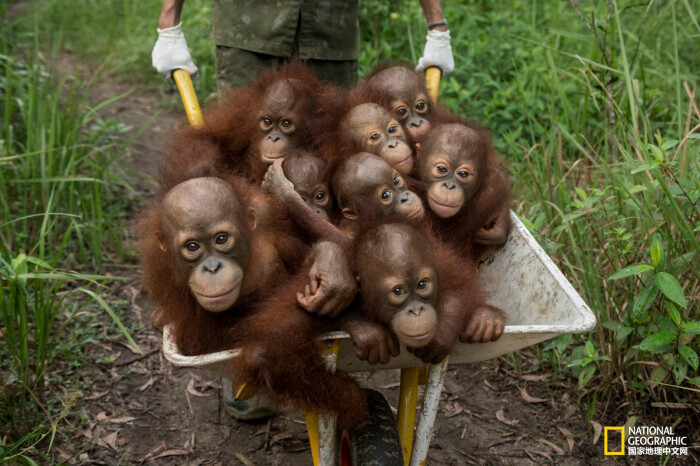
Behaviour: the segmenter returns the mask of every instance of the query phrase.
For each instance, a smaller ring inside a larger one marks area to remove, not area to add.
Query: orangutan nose
[[[202,266],[205,272],[208,272],[214,274],[220,270],[223,265],[221,261],[216,259],[213,259],[206,261]]]

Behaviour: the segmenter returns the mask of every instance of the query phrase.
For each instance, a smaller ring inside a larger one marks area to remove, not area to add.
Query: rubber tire
[[[404,466],[403,457],[395,417],[387,401],[381,393],[373,390],[365,389],[367,396],[367,419],[361,424],[355,428],[339,431],[337,441],[339,458],[337,464],[341,465],[351,464],[355,466]]]

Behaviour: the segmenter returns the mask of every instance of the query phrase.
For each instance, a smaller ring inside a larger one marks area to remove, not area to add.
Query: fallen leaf
[[[83,397],[82,400],[95,400],[100,398],[104,396],[110,392],[108,391],[103,391],[105,392],[100,392],[89,396],[87,397]]]
[[[144,391],[150,387],[155,383],[155,378],[151,377],[148,381],[141,386],[137,388],[137,391],[143,392]]]
[[[117,451],[117,447],[116,442],[117,442],[118,432],[113,432],[103,437],[102,439],[106,445],[113,449],[115,451]]]
[[[395,383],[392,383],[378,386],[378,388],[383,389],[389,389],[398,388],[400,385],[399,381]]]
[[[251,461],[242,454],[240,453],[235,453],[234,456],[245,465],[248,466],[256,466]]]
[[[527,381],[537,382],[542,381],[546,378],[544,377],[546,376],[542,375],[525,374],[518,377],[522,380]]]
[[[564,394],[561,399],[561,402],[565,404],[568,402],[569,398],[570,398],[569,393],[564,393]]]
[[[567,429],[562,427],[557,427],[559,431],[563,434],[567,441],[567,443],[571,452],[573,452],[575,443],[573,438],[573,434]]]
[[[539,442],[549,447],[554,450],[554,451],[560,455],[564,455],[565,451],[560,447],[553,443],[544,439],[539,439]]]
[[[197,390],[194,386],[195,382],[194,378],[190,378],[186,389],[188,393],[194,396],[201,397],[206,397],[212,395],[211,393],[207,394],[201,392]]]
[[[591,423],[594,429],[593,445],[596,445],[598,441],[602,431],[602,426],[598,422],[592,421],[591,422]]]
[[[154,460],[160,458],[170,456],[184,456],[190,454],[190,451],[182,449],[171,449],[162,452],[151,458],[150,459],[150,460]]]
[[[501,409],[496,412],[496,418],[501,422],[507,425],[514,426],[520,421],[516,420],[510,420],[505,417],[503,409]]]
[[[95,420],[99,422],[107,420],[106,412],[102,411],[98,413],[95,419]]]
[[[542,456],[546,458],[551,462],[555,462],[554,461],[549,453],[539,450],[524,450],[528,453],[533,453]],[[530,456],[533,461],[533,462],[537,463],[534,458],[530,455]]]
[[[161,442],[161,444],[142,457],[142,458],[138,460],[139,463],[143,463],[148,461],[153,458],[156,454],[167,449],[165,442]]]
[[[521,396],[526,402],[533,403],[538,403],[547,402],[548,400],[540,398],[534,397],[528,394],[525,388],[521,388],[520,391]]]
[[[484,382],[485,386],[493,391],[497,391],[495,387],[491,384],[489,383],[487,379],[484,379]]]
[[[124,417],[112,418],[108,419],[108,422],[116,424],[129,423],[137,419],[136,417],[126,416],[122,416]]]
[[[292,434],[289,432],[285,431],[276,435],[271,438],[269,443],[270,447],[274,445],[276,443],[289,438],[292,438]]]
[[[568,406],[564,416],[562,420],[566,420],[576,413],[577,409],[574,405],[569,405],[571,406]]]
[[[461,405],[457,402],[453,400],[452,405],[446,405],[446,410],[449,413],[445,414],[445,418],[450,418],[458,415],[462,413],[463,409]]]
[[[138,355],[142,355],[144,353],[138,350],[130,344],[125,342],[118,341],[119,344],[125,347],[131,352],[134,354]]]

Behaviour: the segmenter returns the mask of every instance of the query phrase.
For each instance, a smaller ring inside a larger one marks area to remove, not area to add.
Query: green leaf
[[[654,145],[648,144],[647,147],[652,153],[656,161],[661,162],[665,161],[664,160],[664,155],[661,149],[658,147]]]
[[[639,345],[639,349],[649,351],[657,347],[671,343],[676,337],[676,334],[671,332],[658,332],[644,339]]]
[[[660,272],[655,275],[655,280],[662,293],[669,299],[684,308],[686,308],[687,304],[680,284],[675,277],[665,272]]]
[[[657,314],[656,317],[656,321],[661,331],[671,333],[676,333],[677,328],[673,322],[665,316]]]
[[[603,327],[616,332],[625,327],[624,323],[623,322],[613,321],[609,321],[602,323]]]
[[[635,299],[633,305],[632,314],[634,319],[637,320],[648,310],[655,300],[658,293],[658,287],[654,281],[650,281],[639,293]]]
[[[681,331],[684,333],[692,334],[696,335],[700,335],[700,322],[696,321],[690,321],[692,322],[687,322],[682,326]]]
[[[611,280],[615,280],[635,275],[654,270],[652,266],[645,264],[635,264],[624,267],[613,274],[607,279]]]
[[[578,387],[582,388],[589,382],[595,373],[596,369],[596,365],[589,365],[583,369],[579,375],[578,382]]]
[[[689,379],[689,382],[694,385],[699,386],[700,386],[700,376],[696,377]]]
[[[668,374],[668,370],[664,367],[663,366],[659,366],[652,372],[651,377],[652,386],[654,386],[658,383],[663,382],[666,378]]]
[[[674,364],[673,369],[673,373],[676,384],[681,384],[686,375],[688,366],[685,361],[678,359]]]
[[[679,345],[678,350],[679,353],[682,357],[688,364],[690,366],[697,371],[699,362],[697,354],[693,349],[686,345]]]
[[[573,339],[573,335],[571,334],[563,334],[555,340],[556,347],[559,354],[563,354],[566,349]]]
[[[129,332],[124,326],[121,321],[108,304],[98,295],[91,290],[84,288],[79,288],[79,290],[87,294],[100,304],[101,306],[110,316],[119,329],[131,345],[138,350],[141,355],[143,352],[135,341],[134,341]]]
[[[635,174],[644,171],[656,169],[660,166],[658,162],[653,162],[651,163],[641,164],[630,172],[631,174]]]
[[[595,349],[593,343],[589,340],[585,342],[586,353],[587,355],[592,358],[595,356]]]
[[[664,250],[662,241],[660,235],[655,234],[652,239],[650,248],[650,252],[652,265],[656,270],[657,267],[664,257]]]
[[[668,139],[663,142],[662,147],[661,145],[662,150],[667,151],[673,148],[678,145],[679,141],[675,139]]]
[[[681,315],[676,306],[671,301],[666,301],[666,308],[668,315],[673,322],[677,327],[681,327]]]

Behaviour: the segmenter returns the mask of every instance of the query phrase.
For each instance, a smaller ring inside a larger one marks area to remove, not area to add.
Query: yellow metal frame
[[[309,411],[305,413],[305,418],[307,430],[309,438],[311,452],[314,466],[319,466],[320,446],[320,439],[319,418],[317,413]],[[319,346],[322,356],[325,360],[329,356],[334,356],[333,373],[335,370],[335,361],[337,358],[340,344],[339,340],[319,342]]]
[[[426,367],[413,368],[401,369],[401,376],[397,424],[405,465],[409,465],[413,445],[419,378],[422,384],[426,381]],[[172,76],[178,88],[190,124],[195,127],[203,126],[203,117],[190,76],[186,71],[179,69],[174,71]],[[313,462],[314,466],[319,466],[320,431],[318,414],[314,412],[305,412],[305,418]],[[439,68],[431,67],[426,70],[426,86],[432,101],[437,103],[441,72]],[[329,346],[327,342],[320,344],[322,355],[333,355],[337,357],[339,346],[339,341],[335,339]],[[247,399],[255,393],[255,389],[244,384],[236,388],[236,399]]]
[[[180,93],[181,98],[190,124],[195,127],[203,126],[203,118],[201,110],[189,73],[187,71],[180,69],[176,69],[172,74],[174,80]]]
[[[397,428],[403,454],[405,466],[409,464],[413,447],[418,387],[419,383],[425,384],[427,379],[427,367],[411,368],[401,369],[399,404],[397,416]],[[426,70],[425,80],[428,92],[432,101],[437,103],[441,72],[439,68],[431,67]]]

